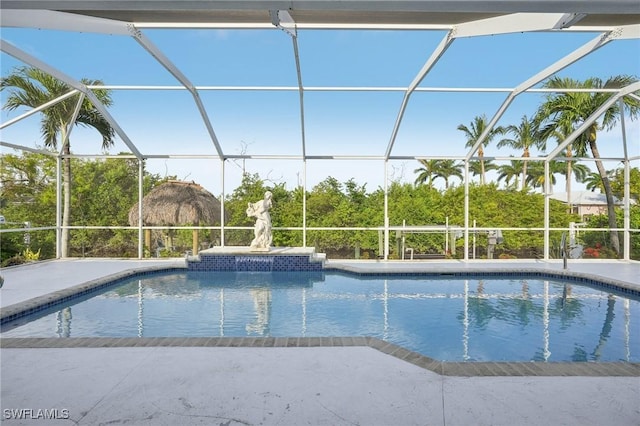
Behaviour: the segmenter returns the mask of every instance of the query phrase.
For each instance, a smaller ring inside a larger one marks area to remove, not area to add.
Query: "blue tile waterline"
[[[198,259],[187,259],[187,269],[191,271],[253,271],[260,272],[319,271],[323,270],[324,265],[321,260],[315,259],[308,255],[272,255],[268,254],[252,255],[218,254],[200,254]]]
[[[368,277],[393,276],[403,276],[408,277],[413,276],[431,278],[444,278],[448,277],[459,278],[525,278],[556,279],[578,284],[609,290],[622,294],[640,297],[640,289],[627,287],[624,283],[608,282],[600,278],[593,278],[577,274],[571,271],[566,271],[562,273],[550,271],[539,271],[525,270],[513,272],[501,271],[458,271],[436,272],[414,271],[407,272],[389,271],[357,271],[347,270],[330,266],[323,269],[326,271],[334,271],[354,276]]]

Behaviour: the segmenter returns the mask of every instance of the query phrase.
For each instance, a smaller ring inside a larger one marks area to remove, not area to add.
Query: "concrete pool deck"
[[[422,366],[368,342],[330,343],[297,340],[295,346],[285,339],[235,344],[233,339],[221,344],[222,339],[148,339],[2,339],[0,353],[1,404],[3,420],[10,424],[42,424],[43,415],[58,417],[54,422],[84,424],[214,424],[237,425],[269,424],[394,425],[416,424],[437,425],[638,425],[640,421],[640,364],[626,364],[626,372],[601,371],[600,375],[584,363],[556,363],[550,376],[529,371],[491,375],[469,375]],[[134,269],[182,267],[185,259],[128,260],[106,259],[66,259],[2,269],[5,285],[0,292],[0,306],[4,308],[93,280]],[[328,265],[363,271],[516,271],[526,269],[562,271],[562,262],[526,261],[419,261],[415,262],[333,261]],[[569,271],[600,277],[639,289],[640,263],[611,261],[584,262],[574,261],[569,264]],[[583,368],[584,375],[571,369]]]

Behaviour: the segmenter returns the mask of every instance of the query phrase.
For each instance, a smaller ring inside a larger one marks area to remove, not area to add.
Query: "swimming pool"
[[[383,339],[438,360],[457,361],[640,361],[640,339],[634,338],[640,328],[640,303],[637,297],[615,293],[554,278],[481,276],[438,277],[429,275],[393,275],[359,276],[336,272],[283,273],[241,272],[193,272],[174,271],[129,278],[86,300],[80,299],[3,325],[2,337],[179,337],[218,336],[370,336]]]

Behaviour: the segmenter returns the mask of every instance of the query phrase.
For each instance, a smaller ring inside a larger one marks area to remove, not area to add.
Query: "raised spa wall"
[[[273,247],[266,251],[253,251],[246,247],[235,247],[215,247],[201,251],[195,256],[188,256],[186,261],[188,270],[193,271],[254,271],[258,272],[281,271],[323,271],[326,254],[316,253],[314,248],[280,247]]]

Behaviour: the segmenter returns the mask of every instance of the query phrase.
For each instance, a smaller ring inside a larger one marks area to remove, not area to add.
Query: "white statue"
[[[272,206],[272,193],[268,190],[264,195],[264,199],[254,203],[249,203],[246,212],[247,216],[252,217],[256,217],[256,221],[254,229],[254,238],[250,246],[251,249],[257,251],[268,251],[272,241],[272,235],[271,230],[272,226],[269,211]]]

